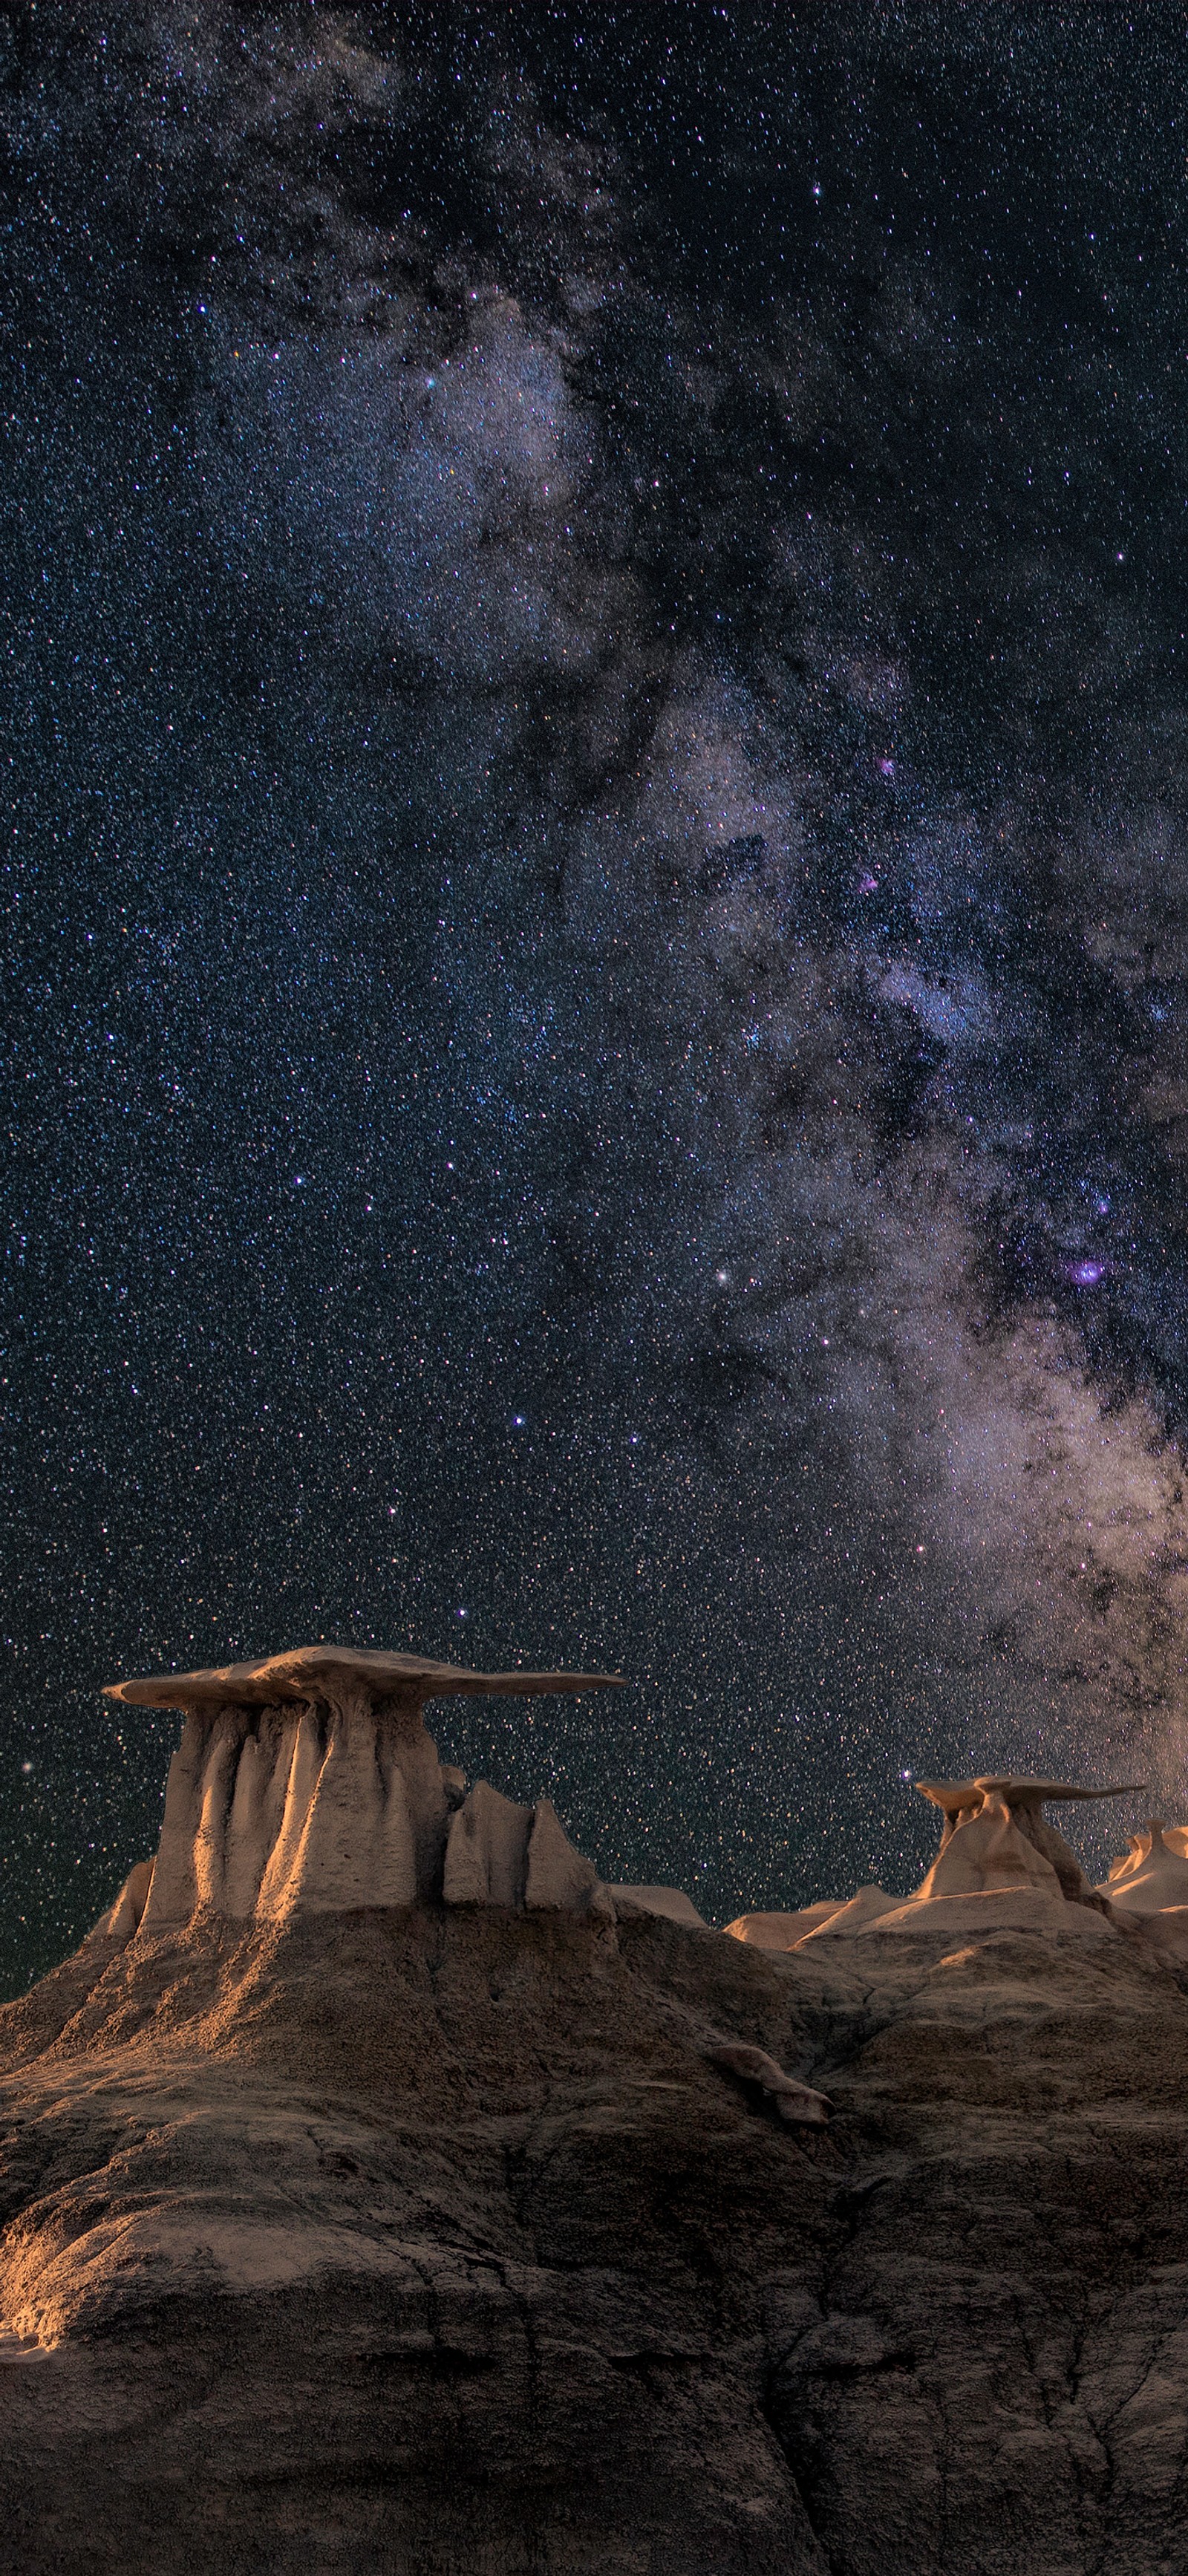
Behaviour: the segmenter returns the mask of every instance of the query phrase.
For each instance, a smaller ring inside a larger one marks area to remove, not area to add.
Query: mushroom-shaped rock
[[[865,1936],[1015,1926],[1039,1922],[1074,1933],[1112,1938],[1098,1892],[1090,1889],[1072,1851],[1041,1813],[1045,1799],[1092,1800],[1124,1794],[1136,1784],[1102,1789],[1016,1775],[986,1775],[958,1782],[918,1781],[915,1786],[941,1811],[944,1820],[940,1852],[918,1891],[905,1900],[872,1885],[861,1889],[847,1902],[823,1901],[794,1915],[759,1914],[740,1917],[726,1928],[733,1937],[774,1951]],[[1068,1914],[1069,1900],[1082,1910]]]
[[[1188,1860],[1171,1843],[1161,1819],[1149,1819],[1140,1834],[1132,1838],[1130,1850],[1125,1859],[1112,1870],[1108,1881],[1100,1891],[1120,1910],[1140,1914],[1155,1914],[1169,1908],[1188,1907]]]
[[[188,1711],[199,1706],[264,1706],[361,1694],[374,1706],[404,1699],[419,1710],[426,1700],[449,1696],[530,1696],[623,1686],[623,1676],[559,1671],[482,1672],[408,1654],[320,1643],[226,1666],[185,1673],[137,1677],[106,1686],[104,1695],[129,1704]]]
[[[986,1775],[962,1782],[916,1781],[917,1790],[943,1811],[944,1823],[939,1854],[917,1893],[917,1901],[1028,1887],[1078,1903],[1093,1897],[1073,1851],[1041,1813],[1047,1800],[1093,1800],[1126,1794],[1141,1783],[1107,1788],[1086,1788],[1064,1782],[1011,1775]]]
[[[460,1775],[442,1766],[422,1718],[426,1700],[461,1695],[533,1696],[619,1686],[619,1676],[556,1672],[475,1672],[426,1658],[334,1645],[317,1645],[209,1670],[132,1679],[109,1686],[107,1695],[126,1704],[181,1709],[186,1723],[169,1774],[161,1839],[140,1924],[146,1935],[185,1923],[199,1905],[235,1918],[277,1919],[293,1912],[407,1904],[442,1897],[448,1831],[470,1808],[469,1845],[476,1845],[474,1799],[484,1811],[477,1842],[487,1856],[474,1881],[474,1902],[524,1903],[536,1809],[519,1809],[483,1783],[463,1804]],[[566,1884],[596,1884],[594,1870],[566,1845],[575,1864]],[[555,1860],[549,1885],[562,1883]]]

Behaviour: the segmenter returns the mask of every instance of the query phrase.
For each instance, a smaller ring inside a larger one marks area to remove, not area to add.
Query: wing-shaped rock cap
[[[962,1781],[915,1781],[918,1791],[943,1812],[943,1830],[939,1853],[918,1890],[905,1902],[874,1886],[863,1889],[847,1904],[821,1903],[791,1915],[766,1914],[741,1917],[726,1928],[731,1935],[769,1949],[801,1949],[812,1943],[879,1933],[957,1928],[966,1920],[971,1928],[1033,1920],[1048,1905],[1058,1917],[1064,1902],[1096,1907],[1100,1893],[1089,1889],[1075,1854],[1041,1812],[1046,1800],[1091,1800],[1123,1795],[1137,1783],[1100,1788],[1020,1775],[983,1775]],[[1188,1863],[1166,1855],[1170,1867],[1183,1870],[1188,1908]]]
[[[1079,1786],[1065,1782],[1012,1775],[987,1775],[962,1782],[915,1781],[916,1789],[950,1816],[981,1808],[987,1796],[996,1797],[1008,1807],[1041,1804],[1049,1800],[1092,1800],[1129,1794],[1143,1787],[1143,1783],[1120,1784],[1103,1788]]]
[[[204,1706],[271,1706],[312,1697],[362,1693],[374,1704],[396,1697],[424,1700],[453,1695],[540,1695],[624,1686],[620,1675],[561,1672],[479,1672],[423,1657],[322,1643],[293,1649],[271,1656],[199,1671],[132,1678],[105,1686],[105,1695],[118,1701],[155,1708],[196,1708]]]
[[[1097,1799],[1125,1794],[1141,1784],[1121,1784],[1103,1789],[1020,1775],[986,1775],[962,1782],[916,1781],[917,1790],[943,1811],[944,1823],[939,1854],[917,1893],[919,1902],[1031,1886],[1076,1902],[1096,1903],[1073,1851],[1041,1812],[1045,1801]]]

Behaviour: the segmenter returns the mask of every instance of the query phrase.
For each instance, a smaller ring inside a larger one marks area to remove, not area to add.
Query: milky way
[[[618,1702],[448,1719],[442,1748],[518,1795],[549,1790],[608,1876],[679,1880],[710,1915],[913,1878],[932,1841],[912,1774],[1001,1763],[1130,1774],[1183,1797],[1188,1339],[1181,1174],[1188,1147],[1188,802],[1183,30],[1057,10],[813,14],[715,8],[253,13],[41,6],[5,20],[4,508],[7,903],[3,1795],[9,1985],[60,1953],[154,1836],[172,1728],[98,1701],[114,1675],[342,1636],[490,1663],[600,1660],[635,1677]]]

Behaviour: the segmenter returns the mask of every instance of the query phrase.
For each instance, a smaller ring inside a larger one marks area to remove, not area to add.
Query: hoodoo
[[[1097,1891],[1121,1910],[1143,1915],[1163,1914],[1188,1907],[1188,1860],[1172,1840],[1162,1820],[1152,1817],[1131,1840],[1128,1853],[1113,1863],[1106,1883]]]
[[[874,1886],[861,1889],[848,1903],[820,1902],[795,1914],[743,1915],[725,1928],[734,1938],[771,1950],[793,1950],[816,1941],[964,1926],[1033,1922],[1054,1908],[1057,1922],[1066,1904],[1102,1912],[1104,1892],[1091,1888],[1070,1846],[1042,1813],[1045,1801],[1095,1800],[1123,1795],[1142,1785],[1133,1783],[1096,1788],[1016,1775],[985,1775],[959,1782],[916,1781],[918,1791],[942,1812],[941,1846],[919,1889],[903,1901]],[[1083,1914],[1064,1921],[1089,1931]],[[1156,1900],[1163,1906],[1175,1901],[1164,1894]],[[1187,1867],[1166,1855],[1168,1867]],[[1136,1911],[1143,1898],[1130,1899]]]
[[[422,1657],[319,1644],[210,1670],[130,1679],[107,1686],[107,1696],[130,1705],[183,1710],[185,1727],[170,1769],[158,1855],[135,1870],[99,1929],[111,1936],[156,1933],[185,1923],[201,1906],[230,1918],[263,1920],[363,1906],[407,1907],[421,1900],[587,1911],[600,1895],[596,1870],[572,1847],[548,1799],[523,1808],[481,1781],[467,1794],[461,1773],[442,1765],[422,1715],[428,1699],[464,1695],[537,1696],[622,1686],[618,1675],[557,1672],[476,1672]]]
[[[951,1783],[917,1780],[916,1788],[943,1812],[944,1822],[939,1854],[917,1893],[919,1900],[1033,1887],[1074,1902],[1092,1901],[1093,1893],[1072,1850],[1062,1836],[1042,1815],[1044,1802],[1097,1800],[1128,1794],[1143,1784],[1088,1788],[1058,1781],[1009,1775],[985,1775],[973,1780]]]

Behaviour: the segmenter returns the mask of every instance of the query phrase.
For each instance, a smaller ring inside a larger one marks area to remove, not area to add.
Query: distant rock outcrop
[[[1188,1861],[1172,1842],[1161,1819],[1152,1819],[1132,1838],[1128,1854],[1116,1861],[1099,1892],[1120,1910],[1145,1915],[1188,1907]]]
[[[845,1900],[828,1898],[792,1912],[754,1912],[737,1917],[724,1928],[730,1936],[749,1945],[779,1951],[788,1951],[842,1910]]]
[[[943,1896],[963,1896],[1028,1886],[1073,1902],[1091,1901],[1092,1893],[1073,1851],[1042,1813],[1045,1802],[1098,1800],[1131,1793],[1139,1784],[1090,1789],[1065,1782],[1012,1775],[987,1775],[967,1782],[947,1783],[917,1780],[917,1790],[941,1809],[944,1819],[940,1852],[917,1894],[920,1901]]]
[[[1130,1788],[1081,1788],[1068,1783],[1009,1775],[989,1775],[961,1782],[916,1781],[917,1790],[941,1810],[944,1822],[938,1856],[914,1896],[901,1900],[872,1885],[846,1902],[822,1902],[794,1914],[746,1915],[726,1927],[734,1938],[771,1950],[801,1949],[809,1942],[930,1929],[1038,1924],[1046,1917],[1066,1929],[1078,1928],[1059,1910],[1068,1905],[1101,1910],[1101,1895],[1090,1888],[1072,1850],[1041,1812],[1046,1801],[1097,1799],[1127,1794]]]
[[[663,1885],[613,1885],[609,1889],[617,1920],[628,1920],[635,1916],[652,1914],[678,1923],[706,1928],[703,1919],[686,1893],[676,1888]]]

